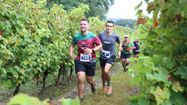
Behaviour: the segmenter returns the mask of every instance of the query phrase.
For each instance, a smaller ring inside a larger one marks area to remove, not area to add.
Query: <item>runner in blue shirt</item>
[[[100,53],[100,65],[102,70],[102,74],[101,74],[103,86],[103,90],[105,94],[110,95],[112,94],[112,87],[110,81],[111,80],[110,77],[109,73],[111,70],[111,69],[116,57],[115,54],[116,43],[120,43],[119,37],[114,31],[113,33],[114,26],[114,22],[112,21],[107,21],[106,24],[106,29],[102,32],[99,34],[100,41],[101,39],[102,45],[103,45],[101,50]]]
[[[132,43],[134,43],[133,54],[135,58],[138,58],[139,52],[139,39],[136,40]]]

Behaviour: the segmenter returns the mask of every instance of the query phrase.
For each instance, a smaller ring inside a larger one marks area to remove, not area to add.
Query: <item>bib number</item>
[[[91,54],[80,54],[80,61],[85,62],[89,62],[92,58]]]
[[[139,52],[139,50],[135,50],[135,52]]]
[[[107,58],[110,58],[111,56],[111,52],[109,51],[103,50],[101,51],[102,55],[103,56]]]

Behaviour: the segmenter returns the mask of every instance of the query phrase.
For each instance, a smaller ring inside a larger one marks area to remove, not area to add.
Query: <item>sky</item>
[[[135,17],[136,13],[135,8],[142,0],[115,0],[114,5],[111,6],[108,13],[107,14],[107,18],[116,18],[131,19],[137,19],[136,15]],[[145,14],[146,12],[146,5],[143,1],[143,6],[142,4],[141,8],[144,12]]]

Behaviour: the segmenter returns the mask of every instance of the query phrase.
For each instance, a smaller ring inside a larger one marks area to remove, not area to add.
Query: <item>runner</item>
[[[83,100],[83,96],[84,86],[85,76],[87,81],[89,83],[91,87],[92,93],[95,93],[96,89],[95,88],[95,83],[93,77],[95,74],[96,60],[96,56],[95,52],[101,48],[102,46],[102,45],[98,37],[96,37],[96,35],[88,30],[89,26],[89,21],[86,19],[81,19],[80,22],[80,32],[76,33],[76,34],[73,38],[72,43],[70,47],[70,56],[75,62],[75,67],[77,78],[78,83],[77,85],[78,91],[78,95],[81,101]],[[76,56],[74,56],[74,48],[76,44],[78,47],[78,55]]]
[[[114,26],[114,22],[112,21],[107,21],[106,23],[106,27],[105,31],[104,31],[99,34],[99,37],[101,41],[103,46],[101,51],[100,54],[100,64],[102,72],[101,76],[103,85],[103,90],[105,94],[110,95],[112,94],[112,90],[111,81],[110,83],[111,78],[109,74],[109,73],[111,70],[111,69],[116,57],[115,54],[116,41],[117,43],[121,43],[120,42],[118,35],[114,32],[113,33]]]
[[[134,44],[133,52],[134,58],[138,58],[139,52],[139,39],[138,39],[133,42]]]
[[[124,71],[127,71],[128,70],[127,65],[129,65],[130,61],[129,63],[128,57],[129,58],[131,54],[130,52],[133,48],[133,43],[131,43],[129,39],[129,35],[125,35],[124,40],[123,40],[121,44],[120,42],[120,48],[118,49],[120,49],[118,53],[118,54],[120,57],[122,64],[122,65],[124,69]]]

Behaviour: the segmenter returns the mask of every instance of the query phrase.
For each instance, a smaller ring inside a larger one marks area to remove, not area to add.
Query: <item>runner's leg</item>
[[[91,87],[92,93],[95,93],[96,89],[95,86],[95,82],[93,76],[86,76],[87,81],[90,85]]]
[[[96,91],[94,78],[93,78],[95,74],[96,62],[89,62],[91,63],[87,63],[86,68],[86,78],[88,83],[90,84],[92,93],[96,93],[94,92]]]
[[[107,91],[107,89],[106,84],[107,86],[106,81],[106,76],[104,70],[106,62],[106,60],[100,58],[100,62],[101,70],[101,76],[103,87],[103,92],[106,93]]]
[[[111,71],[112,65],[113,64],[106,63],[104,70],[105,72],[107,83],[107,95],[111,95],[112,93],[111,79],[109,72]]]
[[[126,71],[126,59],[124,58],[122,58],[121,61],[124,71]]]
[[[111,80],[109,73],[111,71],[112,65],[108,63],[107,62],[104,69],[104,73],[106,77],[107,82],[107,86],[110,86],[110,78]]]
[[[84,87],[85,73],[86,72],[80,71],[78,72],[77,73],[78,86],[77,84],[78,91],[78,95],[81,100],[83,97]]]

